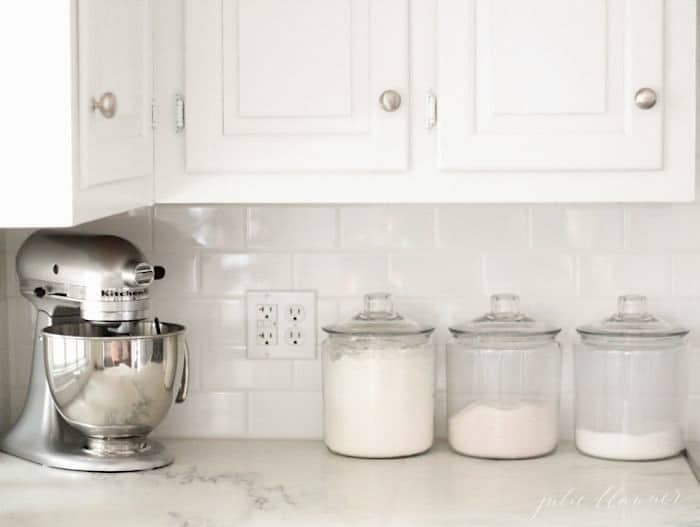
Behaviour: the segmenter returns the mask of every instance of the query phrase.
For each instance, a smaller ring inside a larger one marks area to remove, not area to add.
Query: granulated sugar
[[[558,440],[558,405],[554,403],[522,403],[511,405],[495,405],[480,403],[472,403],[449,418],[449,442],[454,450],[463,454],[477,457],[511,459],[535,457],[549,453],[556,447]]]
[[[621,460],[641,460],[662,459],[679,454],[683,448],[683,440],[681,431],[678,427],[670,426],[657,432],[645,434],[595,432],[583,429],[577,429],[575,434],[576,446],[582,452],[589,455],[602,458]]]
[[[357,457],[380,458],[398,457],[421,453],[429,449],[433,442],[434,390],[434,360],[430,349],[423,346],[415,348],[385,349],[368,349],[356,354],[344,354],[335,359],[324,354],[325,443],[334,452]]]

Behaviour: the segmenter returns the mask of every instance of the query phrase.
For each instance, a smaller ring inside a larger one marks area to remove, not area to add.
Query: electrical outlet
[[[316,293],[312,291],[248,291],[246,295],[248,320],[247,357],[253,359],[314,359],[316,355]]]
[[[257,320],[263,320],[272,322],[277,321],[277,305],[271,304],[259,304],[256,308],[257,316]]]
[[[299,323],[303,322],[306,315],[306,311],[303,305],[298,304],[288,305],[286,310],[287,314],[288,320],[292,322]]]
[[[304,333],[302,329],[298,328],[292,328],[286,331],[286,336],[287,344],[294,347],[303,345]]]
[[[278,338],[277,337],[278,330],[276,325],[258,322],[257,326],[256,335],[256,345],[266,347],[273,346],[277,345]]]

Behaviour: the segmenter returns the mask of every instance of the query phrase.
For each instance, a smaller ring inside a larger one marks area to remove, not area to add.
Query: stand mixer
[[[112,472],[152,469],[172,463],[172,457],[160,443],[145,437],[164,418],[173,401],[183,402],[187,395],[189,368],[184,326],[147,320],[150,284],[166,275],[164,268],[148,264],[140,250],[124,239],[112,236],[78,234],[66,232],[38,231],[29,237],[19,250],[16,262],[21,294],[31,302],[37,310],[32,368],[28,396],[22,413],[15,425],[0,441],[0,450],[46,466],[74,470]],[[179,370],[181,381],[177,393],[174,384]]]

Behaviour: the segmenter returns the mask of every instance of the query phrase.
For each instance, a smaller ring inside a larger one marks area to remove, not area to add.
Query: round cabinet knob
[[[655,106],[657,100],[657,96],[656,92],[652,89],[648,88],[642,88],[636,92],[635,97],[635,103],[638,108],[645,110],[649,109]]]
[[[112,92],[107,92],[102,94],[99,99],[92,98],[91,103],[91,108],[93,112],[99,110],[103,117],[110,119],[116,115],[117,109],[117,98]]]
[[[399,93],[393,90],[386,90],[380,95],[379,100],[381,106],[384,111],[389,112],[394,112],[398,110],[401,105],[402,99]]]

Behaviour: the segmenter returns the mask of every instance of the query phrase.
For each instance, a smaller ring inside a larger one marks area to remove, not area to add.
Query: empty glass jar
[[[519,312],[519,296],[511,294],[499,294],[491,297],[491,311],[472,321],[451,327],[452,338],[447,347],[448,435],[451,447],[458,453],[477,457],[503,459],[529,458],[547,454],[556,448],[559,435],[559,404],[561,365],[561,352],[559,344],[555,339],[560,329],[545,323],[536,321]]]
[[[585,454],[602,458],[625,460],[645,460],[660,459],[676,455],[684,449],[682,426],[686,385],[684,371],[687,329],[668,322],[647,312],[646,297],[638,295],[626,295],[618,299],[618,312],[601,322],[576,328],[581,338],[575,354],[576,403],[575,420],[575,438],[577,448]]]
[[[329,335],[323,345],[324,436],[326,444],[331,451],[344,455],[368,458],[389,458],[413,455],[427,451],[433,443],[434,395],[434,348],[430,338],[435,328],[406,319],[395,312],[390,295],[383,292],[365,295],[365,309],[348,322],[322,328]]]

